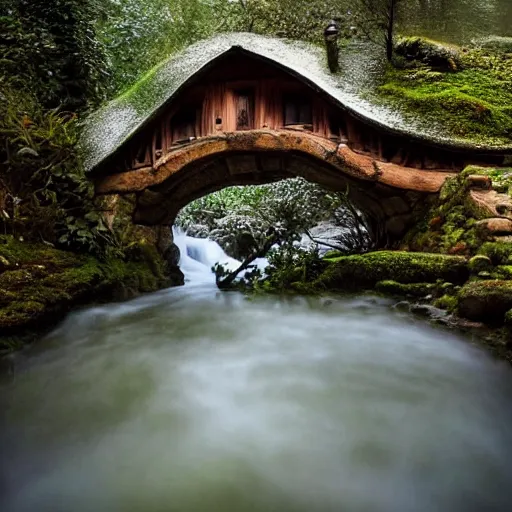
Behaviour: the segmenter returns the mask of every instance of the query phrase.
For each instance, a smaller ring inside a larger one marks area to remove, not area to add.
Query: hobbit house
[[[398,114],[360,100],[351,92],[350,79],[341,68],[336,74],[329,71],[325,51],[309,44],[239,33],[222,35],[198,43],[159,65],[130,90],[87,119],[81,144],[87,171],[99,195],[135,194],[134,223],[159,226],[172,224],[180,209],[194,199],[228,186],[266,183],[298,175],[334,190],[347,190],[356,206],[365,212],[375,226],[381,226],[383,244],[402,237],[413,221],[413,213],[428,204],[427,199],[439,192],[446,179],[461,171],[469,164],[502,165],[511,159],[512,148],[484,147],[430,133],[402,119]]]

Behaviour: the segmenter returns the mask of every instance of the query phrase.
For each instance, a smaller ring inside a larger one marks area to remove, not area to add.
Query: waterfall
[[[212,271],[212,267],[218,263],[222,265],[227,269],[231,271],[235,270],[240,266],[241,262],[227,255],[217,242],[207,239],[196,238],[189,236],[178,228],[173,228],[174,241],[180,251],[180,260],[179,265],[185,276],[186,284],[194,284],[215,283],[215,277]],[[263,271],[268,264],[267,258],[258,258],[253,264]]]
[[[201,239],[188,236],[178,228],[173,228],[174,241],[180,251],[180,260],[179,265],[185,276],[186,283],[194,284],[205,283],[215,283],[215,277],[211,269],[217,263],[221,264],[226,268],[230,270],[235,270],[240,264],[239,260],[229,257],[217,243],[208,239]]]

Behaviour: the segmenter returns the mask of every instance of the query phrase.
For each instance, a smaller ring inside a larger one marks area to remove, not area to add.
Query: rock
[[[419,297],[423,297],[429,293],[435,286],[433,283],[420,283],[404,284],[391,280],[385,280],[377,283],[375,287],[378,292],[386,294]]]
[[[443,318],[447,315],[446,311],[441,310],[434,306],[426,304],[416,304],[412,305],[410,309],[411,313],[417,314],[426,317],[437,319]]]
[[[460,53],[457,47],[420,37],[404,37],[399,39],[395,46],[395,50],[397,54],[404,57],[408,60],[416,60],[428,65],[437,70],[442,71],[456,71],[460,65]]]
[[[33,149],[28,147],[22,147],[17,153],[18,156],[24,156],[39,157],[39,153]]]
[[[451,312],[457,308],[458,300],[457,298],[451,295],[446,294],[441,297],[434,302],[434,307]]]
[[[492,278],[492,274],[490,272],[486,271],[482,271],[477,274],[477,277],[481,279],[488,280]]]
[[[454,284],[449,282],[446,282],[441,285],[441,290],[446,294],[451,295],[455,292],[455,288]]]
[[[402,215],[398,216],[395,216],[389,219],[386,223],[386,231],[392,235],[398,237],[403,235],[406,231],[410,224],[412,219],[412,215]]]
[[[477,229],[482,233],[486,233],[493,236],[508,235],[512,234],[512,220],[507,218],[489,218],[487,219],[481,220],[476,223]]]
[[[328,266],[315,283],[319,288],[339,290],[350,289],[356,290],[373,288],[379,281],[395,281],[402,284],[425,283],[435,283],[439,279],[457,284],[463,284],[469,276],[469,272],[465,258],[457,256],[397,251],[377,251],[361,255],[345,256],[339,258]]]
[[[393,308],[399,311],[405,312],[409,312],[410,310],[410,303],[407,301],[400,301],[393,306]]]
[[[470,320],[478,322],[483,322],[491,324],[503,324],[505,320],[505,315],[512,307],[512,281],[489,280],[483,281],[470,282],[464,286],[459,294],[459,300],[458,311],[459,315]]]
[[[166,249],[164,253],[163,257],[167,265],[170,267],[178,266],[180,261],[180,251],[178,247],[175,243],[171,243]]]
[[[512,53],[512,37],[508,37],[495,35],[490,35],[485,37],[473,40],[472,39],[472,43],[475,47],[480,48],[487,49],[491,50],[495,52],[506,53]]]
[[[319,241],[319,254],[322,256],[334,249],[326,245],[322,245],[322,241],[332,246],[336,246],[343,247],[343,242],[342,241],[345,235],[347,228],[338,225],[333,221],[323,221],[310,229],[310,233],[314,239]],[[304,234],[300,242],[300,247],[307,249],[315,245],[307,235]]]
[[[476,188],[480,189],[489,190],[492,188],[492,182],[491,178],[485,175],[474,174],[467,176],[466,181],[467,185],[472,188]]]
[[[470,259],[468,265],[470,270],[472,274],[477,274],[484,271],[489,271],[492,267],[492,263],[490,258],[484,255],[477,255]]]

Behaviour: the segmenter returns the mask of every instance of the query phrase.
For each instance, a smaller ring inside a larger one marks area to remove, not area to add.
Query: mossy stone
[[[462,283],[466,281],[469,275],[466,261],[463,257],[398,251],[378,251],[369,254],[339,257],[331,260],[331,264],[320,276],[316,282],[317,286],[329,289],[358,289],[373,288],[379,281],[395,281],[402,284],[421,283],[434,283],[439,279],[456,283]]]
[[[491,260],[488,256],[482,255],[476,255],[470,259],[468,265],[470,270],[472,274],[477,274],[484,271],[488,271],[492,268],[492,264]]]
[[[478,251],[478,254],[488,256],[491,260],[494,265],[498,265],[505,264],[512,255],[512,243],[506,242],[487,242],[482,245]]]
[[[490,324],[503,324],[505,315],[512,307],[512,281],[489,280],[485,281],[475,281],[467,283],[462,289],[459,294],[458,312],[460,316],[473,321],[482,322]]]
[[[433,291],[436,286],[432,283],[419,283],[405,284],[392,280],[387,280],[385,281],[379,281],[376,285],[376,290],[381,293],[386,294],[399,296],[403,296],[424,297]]]
[[[80,255],[55,249],[46,245],[22,242],[8,236],[1,236],[0,241],[0,254],[17,266],[0,273],[0,331],[4,336],[0,337],[0,350],[9,349],[12,345],[5,336],[16,334],[30,328],[36,328],[60,317],[75,305],[94,300],[102,300],[109,299],[121,285],[142,292],[154,291],[169,284],[164,272],[165,263],[156,250],[143,244],[137,249],[138,261],[125,261],[114,257],[101,262],[91,256]]]
[[[434,301],[434,306],[440,309],[447,310],[445,311],[452,312],[457,309],[458,301],[457,297],[450,295],[446,294],[439,298]]]

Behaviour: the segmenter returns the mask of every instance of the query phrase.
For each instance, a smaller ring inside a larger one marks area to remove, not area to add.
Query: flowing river
[[[185,287],[166,290],[126,303],[94,307],[73,313],[48,337],[15,358],[15,373],[4,379],[0,389],[0,511],[5,512],[313,512],[480,512],[512,510],[512,371],[461,337],[393,309],[391,302],[371,296],[307,298],[245,297],[238,293],[218,293],[209,266],[226,257],[214,243],[181,238],[183,267],[189,281]]]

